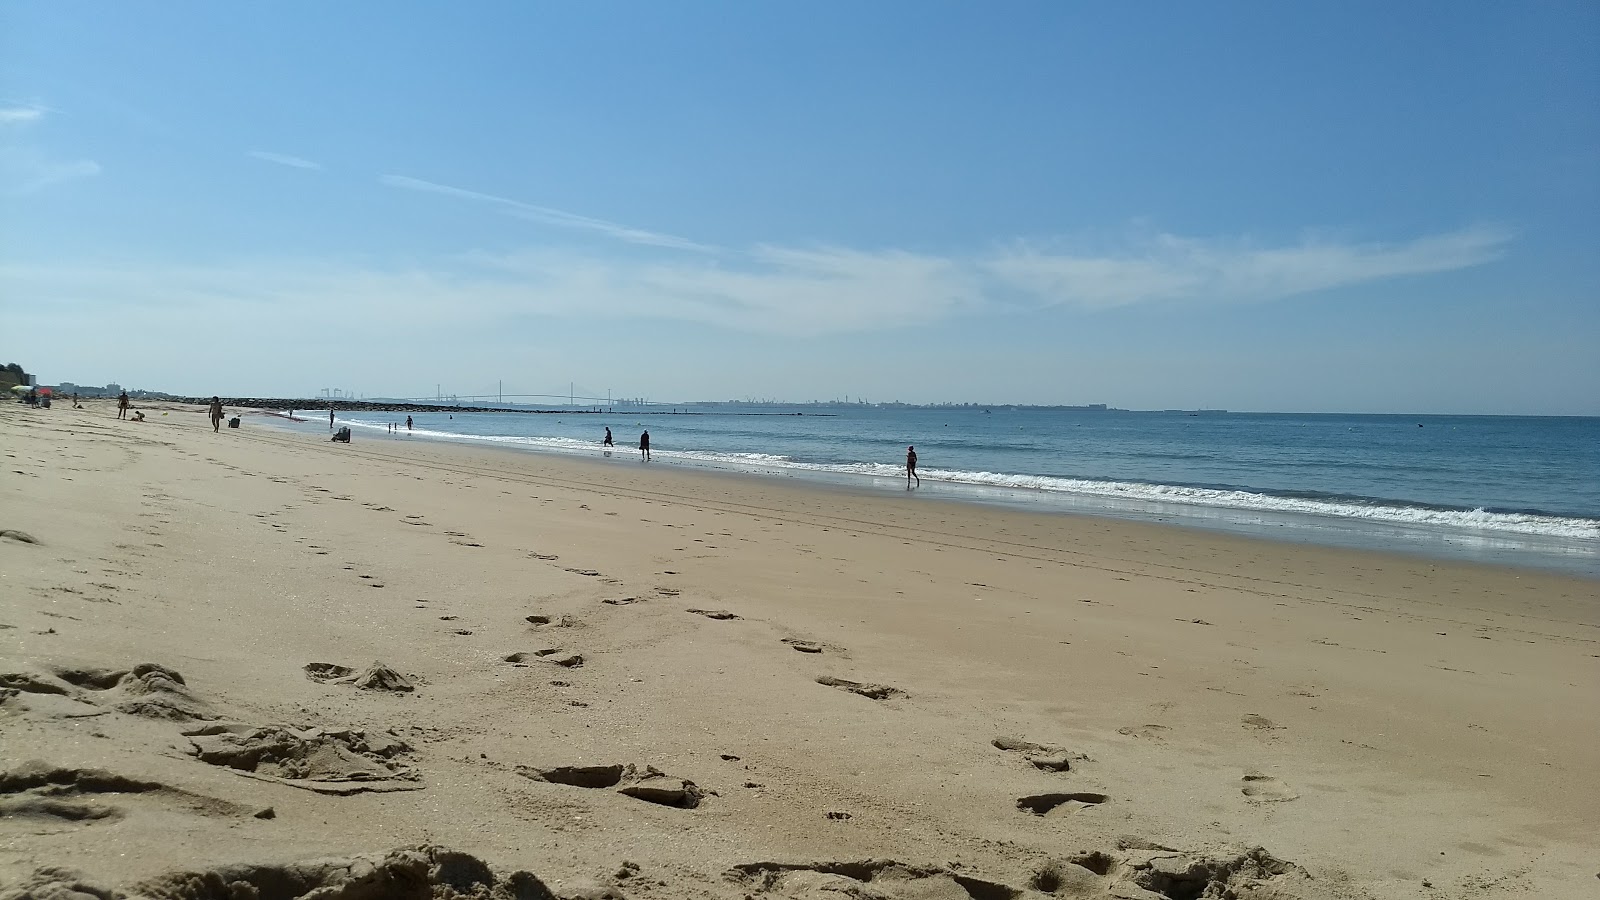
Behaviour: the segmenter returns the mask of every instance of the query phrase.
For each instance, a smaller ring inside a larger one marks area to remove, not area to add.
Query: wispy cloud
[[[46,110],[42,107],[33,105],[23,105],[8,104],[0,106],[0,126],[29,124],[41,118]]]
[[[1024,241],[977,262],[985,272],[1039,304],[1099,309],[1154,302],[1258,302],[1399,277],[1421,275],[1474,267],[1498,258],[1512,238],[1507,230],[1490,227],[1478,227],[1391,244],[1342,242],[1312,238],[1290,246],[1264,247],[1240,240],[1206,240],[1161,234],[1134,247],[1110,253],[1071,252]]]
[[[103,170],[98,163],[91,160],[57,160],[31,147],[0,147],[0,192],[13,195],[29,194],[63,182],[99,175]]]
[[[290,320],[308,316],[337,327],[372,328],[377,321],[398,321],[411,331],[445,327],[507,332],[533,317],[682,321],[754,333],[811,336],[892,329],[905,324],[931,325],[999,310],[1023,313],[1056,306],[1092,311],[1144,303],[1193,305],[1278,300],[1309,292],[1477,266],[1503,253],[1510,235],[1492,228],[1474,228],[1390,245],[1310,240],[1288,246],[1261,247],[1238,241],[1159,236],[1135,249],[1093,255],[1019,245],[967,258],[831,247],[805,248],[759,246],[746,252],[661,258],[655,254],[624,256],[546,249],[499,255],[473,254],[426,266],[398,269],[276,259],[214,268],[77,265],[57,268],[0,267],[0,294],[35,297],[52,309],[76,305],[142,313],[189,306],[244,329],[266,309]]]
[[[319,170],[323,168],[319,163],[295,156],[257,150],[251,150],[247,155],[259,160],[280,165],[303,169]]]
[[[544,206],[527,203],[513,199],[427,181],[403,175],[381,175],[379,181],[388,186],[442,195],[492,205],[506,214],[547,225],[598,233],[620,241],[642,245],[698,252],[715,252],[716,248],[676,236],[640,229]]]

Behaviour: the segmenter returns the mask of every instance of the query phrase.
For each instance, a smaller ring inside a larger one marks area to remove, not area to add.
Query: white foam
[[[925,481],[1113,500],[1136,505],[1173,504],[1214,509],[1321,516],[1396,524],[1580,539],[1600,542],[1600,521],[1592,519],[1478,510],[1456,510],[1378,503],[1362,503],[1342,500],[1286,497],[1243,491],[1131,482],[1102,481],[976,471],[925,469],[918,472]],[[652,449],[652,456],[748,470],[788,470],[872,477],[904,477],[902,466],[877,463],[822,464],[803,462],[774,454]],[[590,455],[602,450],[595,441],[560,437],[525,437],[502,435],[473,435],[419,429],[412,434],[426,437],[522,446],[543,451]],[[387,424],[351,420],[350,425],[383,430]],[[631,446],[619,444],[613,452],[626,452]]]

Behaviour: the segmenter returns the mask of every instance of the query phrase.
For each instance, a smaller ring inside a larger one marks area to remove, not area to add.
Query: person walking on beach
[[[642,456],[642,461],[650,461],[650,436],[647,429],[641,435],[639,445]]]
[[[409,433],[412,429],[413,421],[411,416],[408,415],[406,421],[406,426]]]
[[[609,448],[614,446],[612,433],[610,428],[606,426],[603,442],[603,446]]]
[[[222,404],[218,396],[212,396],[208,412],[215,433],[219,432],[221,422],[225,415]]]
[[[916,478],[916,485],[920,488],[920,477],[916,472],[917,460],[918,458],[913,445],[908,447],[906,459],[907,487],[908,490],[912,489],[912,480]]]
[[[130,404],[129,398],[125,390],[118,396],[118,419],[126,419]]]

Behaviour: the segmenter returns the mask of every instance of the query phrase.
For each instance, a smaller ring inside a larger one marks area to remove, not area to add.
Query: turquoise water
[[[603,428],[612,427],[618,446],[610,461],[639,465],[638,434],[650,430],[654,465],[694,466],[776,477],[814,479],[879,491],[905,491],[903,463],[907,445],[917,446],[922,484],[913,496],[1017,505],[1048,512],[1082,513],[1161,521],[1310,543],[1392,549],[1424,555],[1549,568],[1600,578],[1600,418],[1154,413],[999,408],[908,409],[843,406],[734,414],[724,408],[678,414],[632,411],[592,414],[416,414],[411,439],[457,440],[600,458]],[[352,413],[339,416],[362,439],[388,439],[387,422],[404,422],[404,414]]]

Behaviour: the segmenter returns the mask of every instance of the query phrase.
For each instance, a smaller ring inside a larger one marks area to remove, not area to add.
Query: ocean
[[[903,462],[907,445],[916,445],[923,484],[912,496],[1015,506],[1043,512],[1091,514],[1182,525],[1304,543],[1398,551],[1422,556],[1534,567],[1600,578],[1600,418],[1140,412],[991,407],[885,408],[845,404],[820,407],[684,407],[674,414],[658,408],[600,413],[414,413],[414,432],[391,439],[386,423],[404,422],[405,413],[342,413],[359,440],[450,440],[639,464],[638,433],[650,430],[654,463],[826,482],[874,491],[905,491]],[[608,459],[599,445],[607,425],[619,445]]]

